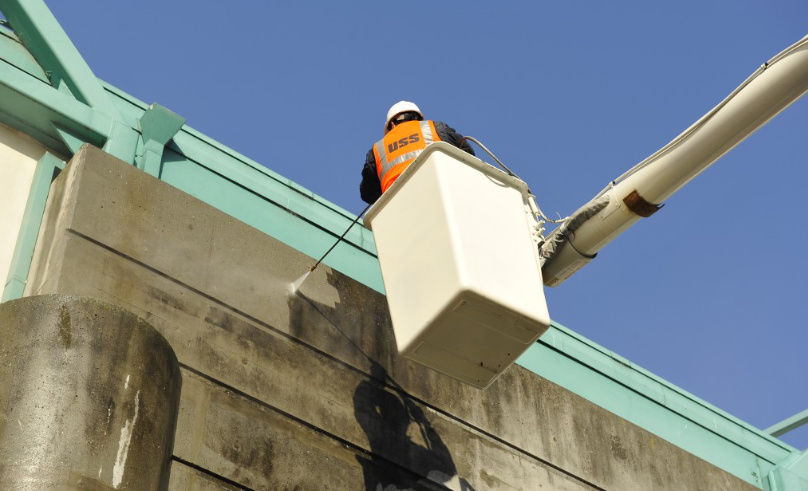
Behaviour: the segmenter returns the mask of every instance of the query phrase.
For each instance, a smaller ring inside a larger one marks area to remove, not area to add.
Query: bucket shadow
[[[357,456],[357,461],[362,465],[366,491],[388,491],[408,489],[457,489],[474,491],[465,479],[458,478],[456,467],[451,454],[440,436],[425,416],[422,410],[407,397],[386,389],[377,383],[366,380],[359,384],[353,396],[355,418],[367,436],[370,448],[370,456]],[[384,472],[392,466],[416,471],[421,475],[426,474],[426,478],[405,478],[396,472]],[[375,379],[390,380],[386,370],[377,363],[372,363],[371,374]],[[396,463],[389,462],[391,457]]]
[[[353,394],[354,417],[368,439],[369,453],[355,456],[362,467],[365,491],[385,491],[458,489],[462,491],[475,491],[465,479],[459,477],[452,456],[441,437],[426,417],[422,409],[409,398],[404,390],[388,373],[384,366],[363,351],[345,331],[345,314],[336,311],[341,307],[332,307],[321,304],[307,297],[304,293],[298,291],[290,296],[290,312],[305,318],[315,313],[321,320],[317,324],[324,328],[322,320],[343,338],[342,347],[336,350],[344,353],[347,349],[361,355],[370,365],[370,378],[364,378],[358,385]],[[329,275],[329,283],[338,287],[342,307],[342,292],[334,275]],[[300,323],[300,319],[290,325],[306,330]],[[395,347],[389,346],[385,351],[391,350],[395,351]],[[300,310],[309,310],[305,314]]]

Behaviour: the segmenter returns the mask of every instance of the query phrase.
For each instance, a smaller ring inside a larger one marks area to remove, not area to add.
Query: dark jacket
[[[367,154],[365,163],[362,172],[362,180],[360,184],[360,193],[362,200],[368,203],[374,203],[382,196],[381,183],[377,171],[375,157],[372,147]],[[451,144],[463,150],[472,155],[476,155],[475,154],[468,141],[463,141],[462,146],[460,143],[463,137],[452,128],[444,123],[435,121],[434,126],[440,140]]]

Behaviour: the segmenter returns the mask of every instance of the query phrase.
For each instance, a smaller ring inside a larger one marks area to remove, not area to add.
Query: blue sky
[[[148,103],[157,102],[187,118],[187,124],[352,212],[363,210],[357,187],[365,153],[381,135],[386,110],[397,100],[414,100],[430,118],[446,122],[463,134],[476,137],[530,185],[545,213],[567,215],[594,196],[607,183],[672,139],[726,96],[762,63],[808,33],[808,3],[796,0],[557,2],[266,2],[160,1],[73,0],[48,4],[98,77]],[[791,107],[674,196],[658,214],[639,223],[604,249],[596,260],[563,285],[546,292],[553,319],[753,425],[764,428],[808,408],[808,332],[806,320],[808,258],[801,247],[808,239],[802,216],[804,183],[808,181],[808,101],[807,97]],[[806,428],[783,438],[801,449],[808,447]]]

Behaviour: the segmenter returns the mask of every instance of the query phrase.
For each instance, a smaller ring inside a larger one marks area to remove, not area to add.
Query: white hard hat
[[[385,129],[387,129],[388,125],[393,118],[402,113],[411,111],[418,113],[423,120],[423,114],[416,104],[406,101],[400,101],[392,106],[389,110],[387,114],[387,118],[385,122]]]

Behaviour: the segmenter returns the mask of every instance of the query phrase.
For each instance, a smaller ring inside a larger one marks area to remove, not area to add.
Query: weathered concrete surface
[[[90,298],[61,295],[48,295],[25,298],[0,304],[0,475],[0,489],[19,490],[167,490],[179,399],[180,377],[177,359],[167,342],[155,329],[133,314],[117,306]]]
[[[241,491],[244,487],[239,487],[226,483],[207,473],[197,470],[176,461],[172,464],[171,475],[171,479],[169,491],[186,491],[190,490],[197,491]]]
[[[95,296],[119,304],[149,321],[170,341],[183,367],[184,386],[176,442],[172,489],[365,489],[486,489],[731,490],[757,489],[516,365],[487,390],[482,392],[402,359],[396,355],[385,297],[322,265],[293,296],[288,286],[306,270],[312,259],[95,149],[80,151],[55,184],[29,282],[29,292],[62,292]]]

